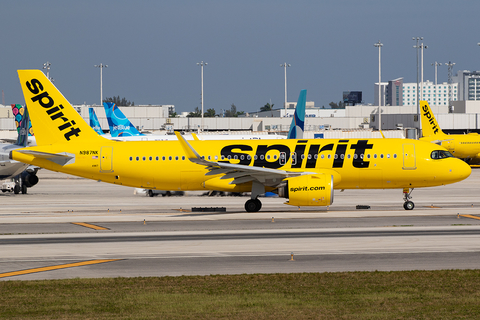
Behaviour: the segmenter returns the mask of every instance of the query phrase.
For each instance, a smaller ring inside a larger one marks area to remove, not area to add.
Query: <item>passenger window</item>
[[[151,162],[153,158],[152,157],[151,155],[149,158],[149,159]]]
[[[380,158],[383,159],[384,157],[384,155],[382,154],[380,154]]]
[[[142,159],[143,159],[144,162],[146,159],[145,155]]]
[[[178,160],[180,158],[177,156],[176,155],[175,160]]]
[[[185,160],[185,156],[182,156],[182,160]]]
[[[129,160],[132,161],[133,159],[133,157],[129,157]]]
[[[162,160],[164,161],[166,159],[165,156],[162,156]]]
[[[169,160],[172,160],[172,156],[169,156]]]

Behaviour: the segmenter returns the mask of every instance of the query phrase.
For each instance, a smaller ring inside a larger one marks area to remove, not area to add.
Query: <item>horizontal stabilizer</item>
[[[31,155],[37,158],[45,159],[51,161],[55,163],[63,166],[69,164],[73,164],[75,161],[75,155],[64,152],[60,153],[50,153],[37,151],[33,150],[23,149],[17,149],[16,152]]]

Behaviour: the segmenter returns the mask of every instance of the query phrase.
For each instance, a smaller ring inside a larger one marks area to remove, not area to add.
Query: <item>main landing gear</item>
[[[408,199],[411,199],[411,193],[412,193],[414,189],[412,187],[411,191],[409,188],[404,188],[403,190],[404,198],[403,196],[404,201],[404,205],[403,206],[405,210],[410,210],[414,209],[414,203]]]
[[[251,199],[245,202],[245,210],[248,212],[257,212],[261,209],[262,205],[261,201],[257,198],[255,199]]]
[[[262,205],[261,201],[258,198],[259,195],[265,193],[265,186],[257,181],[253,181],[252,184],[251,199],[247,200],[245,204],[245,210],[248,212],[257,212],[261,209]]]

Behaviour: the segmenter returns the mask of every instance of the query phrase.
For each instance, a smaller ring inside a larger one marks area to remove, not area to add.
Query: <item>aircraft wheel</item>
[[[149,197],[153,197],[154,196],[153,191],[149,189],[147,192],[147,196]]]
[[[413,202],[411,201],[406,201],[403,206],[404,206],[405,211],[406,210],[410,210],[414,209],[414,205],[415,206]]]
[[[245,210],[248,212],[257,212],[259,211],[261,207],[261,203],[260,200],[256,199],[251,199],[247,201],[246,200],[245,206]]]
[[[27,186],[23,184],[22,185],[21,190],[22,194],[27,194]]]
[[[20,187],[17,183],[14,187],[14,194],[19,194],[20,192]]]
[[[258,211],[262,208],[262,204],[260,200],[258,198],[256,199],[255,200],[257,204],[258,208],[257,212]]]

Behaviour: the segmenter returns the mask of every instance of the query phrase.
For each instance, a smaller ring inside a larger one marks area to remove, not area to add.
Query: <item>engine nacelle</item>
[[[21,176],[22,176],[22,181],[24,185],[30,188],[37,184],[39,180],[38,176],[34,173],[30,173],[26,171],[24,171]]]
[[[285,204],[296,206],[328,206],[332,204],[334,199],[333,176],[329,174],[311,174],[309,175],[303,175],[296,177],[285,179],[286,183],[285,187],[281,188],[284,190],[279,190],[279,195],[289,199],[289,201]]]

